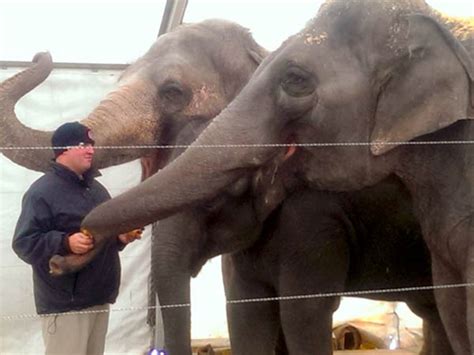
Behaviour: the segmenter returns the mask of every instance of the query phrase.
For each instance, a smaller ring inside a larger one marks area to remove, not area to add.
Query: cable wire
[[[438,285],[426,286],[408,287],[385,289],[379,289],[343,292],[336,292],[289,296],[270,297],[254,298],[234,300],[227,300],[225,304],[232,304],[230,305],[241,304],[263,302],[285,301],[332,297],[347,297],[381,293],[404,292],[424,291],[429,290],[474,287],[474,283],[461,283],[457,284]],[[161,309],[171,309],[191,307],[191,303],[185,303],[181,304],[161,305],[156,306],[138,307],[129,307],[115,308],[108,310],[94,310],[89,311],[85,310],[81,311],[66,312],[60,313],[52,313],[44,315],[28,314],[1,316],[0,319],[9,321],[13,320],[30,319],[70,314],[84,314],[129,311],[137,311],[160,308]]]

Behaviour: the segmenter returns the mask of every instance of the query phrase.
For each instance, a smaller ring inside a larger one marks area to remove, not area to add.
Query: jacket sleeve
[[[32,193],[27,192],[23,198],[22,203],[22,210],[16,226],[12,243],[12,247],[16,254],[25,262],[31,264],[35,264],[49,260],[54,254],[65,255],[68,253],[67,240],[67,235],[65,232],[54,230],[54,217],[48,204],[43,198]]]

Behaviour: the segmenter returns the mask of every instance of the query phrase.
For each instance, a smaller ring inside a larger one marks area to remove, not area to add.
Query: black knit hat
[[[89,144],[93,144],[95,143],[91,135],[91,130],[87,127],[78,122],[70,122],[59,126],[53,134],[51,141],[54,152],[56,158],[64,152],[70,146],[76,146],[82,143]]]

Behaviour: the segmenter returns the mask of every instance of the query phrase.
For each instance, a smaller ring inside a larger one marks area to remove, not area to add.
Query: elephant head
[[[212,119],[242,87],[265,55],[266,51],[255,43],[247,29],[233,23],[219,20],[208,20],[201,23],[181,26],[171,32],[159,37],[147,53],[127,68],[120,78],[119,87],[107,95],[82,123],[91,129],[98,147],[120,146],[124,148],[106,149],[97,149],[94,164],[99,169],[133,160],[150,153],[147,145],[172,145],[174,137],[183,127]],[[17,101],[47,78],[53,67],[50,53],[38,53],[33,60],[34,65],[0,84],[0,145],[5,148],[2,153],[18,164],[32,170],[46,171],[53,156],[52,149],[13,149],[17,147],[50,147],[52,132],[44,132],[28,128],[19,121],[14,111]],[[159,161],[160,167],[166,159],[166,154],[161,154]]]

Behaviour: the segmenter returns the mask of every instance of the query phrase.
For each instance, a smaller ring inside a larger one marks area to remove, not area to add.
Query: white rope
[[[247,144],[235,144],[185,145],[131,145],[109,146],[94,146],[94,149],[176,149],[199,148],[249,148],[253,147],[258,148],[299,147],[329,147],[352,146],[364,146],[403,145],[445,145],[474,144],[474,140],[455,140],[453,141],[405,141],[383,142],[339,142],[290,143]],[[52,150],[51,146],[46,147],[42,146],[6,146],[0,147],[0,151],[19,150]],[[55,147],[55,149],[67,149],[71,146],[66,146],[64,147]]]
[[[171,149],[204,148],[248,148],[253,147],[257,148],[280,147],[332,147],[351,146],[414,145],[443,145],[474,144],[474,140],[467,140],[465,141],[419,141],[397,142],[346,142],[324,143],[290,143],[260,144],[233,144],[211,145],[144,145],[122,146],[94,146],[94,149]],[[237,304],[259,302],[282,301],[308,299],[315,298],[351,296],[357,296],[378,293],[401,292],[467,287],[474,287],[474,283],[459,284],[398,288],[344,292],[323,293],[317,294],[259,298],[235,300],[228,300],[226,304]],[[28,319],[68,314],[85,314],[110,312],[107,310],[96,310],[94,311],[78,311],[63,313],[55,313],[46,315],[26,314],[7,316],[1,316],[0,319],[7,320]],[[109,311],[134,311],[159,308],[166,309],[190,307],[190,303],[178,304],[158,306],[142,307],[115,308]],[[38,150],[53,149],[50,147],[29,146],[24,147],[12,146],[14,147],[0,147],[0,150]],[[56,147],[59,149],[66,149],[70,147]]]
[[[383,289],[378,289],[358,291],[322,293],[314,294],[288,296],[255,298],[234,300],[227,300],[226,304],[240,304],[262,302],[287,301],[292,300],[297,300],[317,298],[336,297],[344,297],[357,296],[382,293],[403,292],[408,292],[440,289],[463,288],[474,287],[474,283],[462,283],[458,284],[452,284],[433,286],[425,286]],[[177,304],[141,307],[129,307],[115,308],[108,310],[104,310],[76,311],[60,313],[51,313],[46,315],[28,314],[13,315],[0,317],[1,320],[9,320],[7,321],[26,319],[32,319],[55,316],[62,315],[102,313],[110,312],[133,311],[138,311],[161,308],[162,309],[170,309],[191,307],[191,303],[185,303],[181,304]]]
[[[344,297],[359,296],[363,295],[383,293],[406,292],[440,289],[458,288],[465,287],[474,287],[474,283],[464,283],[460,284],[453,284],[433,286],[426,286],[410,287],[386,289],[378,289],[358,291],[324,293],[304,295],[286,296],[263,298],[244,299],[236,300],[228,300],[227,304],[237,304],[258,302],[279,301],[298,300],[315,298],[338,297]]]

